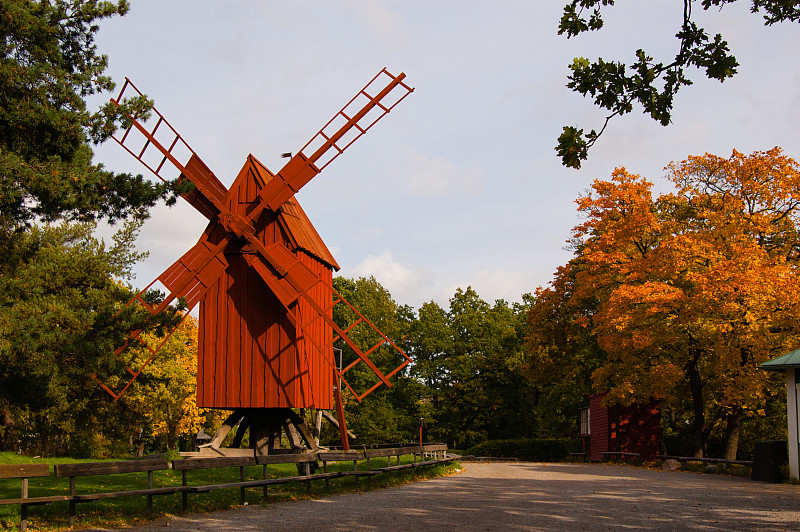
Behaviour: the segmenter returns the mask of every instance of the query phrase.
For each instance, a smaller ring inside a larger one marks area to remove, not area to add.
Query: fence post
[[[27,525],[27,504],[23,503],[21,504],[20,523],[20,531],[25,532]],[[28,498],[28,478],[22,478],[21,487],[21,498],[24,499]]]
[[[244,486],[240,487],[240,505],[244,505],[246,501],[246,489]],[[240,466],[240,482],[244,482],[245,480],[245,466]]]
[[[148,493],[146,501],[146,514],[152,514],[152,507],[153,495]],[[147,480],[147,488],[148,490],[152,489],[153,483],[153,471],[149,469]]]
[[[188,490],[183,490],[181,494],[181,510],[184,514],[188,509]],[[188,470],[183,469],[182,472],[182,486],[185,487],[188,485]]]
[[[76,483],[75,476],[71,476],[69,481],[70,485],[69,518],[69,526],[72,527],[74,526],[76,513],[76,504],[74,498],[76,490]]]

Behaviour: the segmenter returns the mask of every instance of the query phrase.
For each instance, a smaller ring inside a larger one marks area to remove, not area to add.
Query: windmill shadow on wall
[[[183,197],[210,221],[196,244],[127,304],[142,306],[152,318],[179,300],[185,300],[186,315],[199,303],[197,407],[234,410],[202,454],[210,456],[288,452],[280,448],[281,432],[285,432],[292,451],[315,450],[319,447],[302,418],[291,409],[336,410],[343,448],[349,448],[340,387],[345,387],[359,401],[382,384],[391,387],[390,378],[409,364],[412,359],[332,288],[332,275],[339,267],[294,195],[411,92],[402,73],[396,77],[383,69],[274,175],[251,154],[228,190],[157,109],[145,124],[130,116],[131,125],[114,139],[162,181],[177,179],[194,185]],[[150,357],[141,364],[126,368],[127,374],[117,390],[93,377],[116,401],[158,353],[166,338],[151,346],[142,337],[143,330],[134,330],[114,354],[124,359],[128,348],[143,346]],[[377,376],[374,384],[358,387],[348,382],[348,371],[363,364]],[[250,429],[250,450],[221,448],[221,442],[236,424],[239,428],[234,442],[241,442],[245,430]],[[372,358],[388,347],[397,353],[399,363],[381,371]],[[354,362],[339,370],[332,354],[337,344],[355,354]],[[144,294],[159,282],[169,294],[159,304],[147,304]],[[119,95],[111,101],[119,105],[124,99],[143,95],[127,78]],[[367,327],[378,341],[362,346],[350,336],[352,331]],[[353,320],[342,327],[332,319],[335,305],[345,305]]]

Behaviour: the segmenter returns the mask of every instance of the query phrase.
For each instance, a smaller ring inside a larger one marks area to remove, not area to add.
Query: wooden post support
[[[27,525],[27,504],[23,503],[21,504],[20,523],[20,531],[25,532]],[[21,487],[21,498],[24,499],[28,498],[28,478],[22,478]]]
[[[152,513],[152,507],[153,495],[148,493],[146,501],[146,514],[149,515]],[[153,485],[153,471],[149,469],[147,479],[147,488],[148,490],[152,489]]]
[[[244,505],[246,501],[246,488],[244,487],[240,487],[240,505]],[[243,482],[245,481],[245,466],[240,466],[240,481]]]
[[[263,487],[263,500],[266,501],[268,496],[268,485],[265,484]],[[263,479],[266,480],[268,475],[267,468],[267,464],[263,464]]]
[[[787,390],[788,443],[788,452],[790,471],[790,477],[794,479],[800,479],[800,446],[798,434],[800,434],[799,419],[800,421],[800,409],[798,403],[798,372],[797,368],[792,367],[785,369]]]
[[[181,494],[181,512],[183,513],[187,512],[188,508],[188,493],[185,489]],[[182,470],[182,486],[184,487],[188,485],[188,470]]]
[[[69,493],[70,497],[69,506],[69,526],[72,527],[74,526],[76,513],[76,503],[74,499],[76,492],[76,483],[75,476],[69,476]]]

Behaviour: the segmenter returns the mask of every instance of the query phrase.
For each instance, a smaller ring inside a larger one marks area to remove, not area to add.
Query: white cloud
[[[367,277],[372,276],[391,293],[393,298],[400,303],[405,303],[407,297],[414,292],[418,277],[411,269],[396,261],[393,257],[391,251],[387,250],[379,255],[369,255],[353,268],[349,270],[348,274],[354,277]]]
[[[554,269],[570,257],[561,250],[578,218],[573,199],[596,178],[606,179],[617,165],[655,180],[658,192],[667,187],[662,168],[671,161],[707,151],[726,157],[734,147],[744,152],[781,145],[791,157],[800,154],[796,125],[800,114],[800,76],[789,67],[800,36],[791,24],[768,27],[744,5],[697,13],[712,32],[722,31],[741,63],[740,74],[722,85],[692,71],[696,84],[679,92],[671,127],[661,127],[638,110],[611,123],[580,172],[562,168],[553,148],[564,124],[597,129],[606,114],[564,86],[573,56],[631,61],[634,41],[661,60],[672,56],[682,11],[674,2],[654,1],[643,11],[636,2],[624,2],[609,12],[604,30],[567,40],[553,32],[561,13],[557,3],[512,1],[500,3],[476,2],[400,2],[385,0],[326,0],[322,2],[205,2],[140,0],[128,16],[104,21],[97,44],[109,57],[113,77],[131,76],[225,184],[232,181],[249,151],[276,172],[284,162],[279,154],[296,150],[382,66],[405,72],[416,92],[302,192],[299,200],[348,276],[372,274],[389,289],[397,302],[416,306],[432,299],[445,305],[456,289],[472,285],[484,300],[514,299],[551,279]],[[135,269],[142,285],[152,280],[196,241],[206,220],[193,221],[177,207],[152,216],[137,244],[152,255]],[[145,171],[114,143],[100,148],[97,159],[117,171]],[[192,24],[173,23],[189,12]]]
[[[393,172],[395,178],[406,185],[409,191],[414,195],[424,197],[435,197],[444,196],[458,191],[479,194],[482,190],[482,172],[480,168],[457,164],[442,157],[432,157],[416,151],[405,148],[400,165]]]
[[[360,17],[364,20],[370,32],[388,48],[403,47],[408,45],[409,38],[405,31],[402,17],[397,13],[392,11],[387,3],[375,0],[348,0],[344,3]]]
[[[465,290],[469,287],[473,288],[482,299],[490,304],[494,304],[495,300],[502,299],[509,303],[520,302],[523,294],[533,292],[537,285],[542,283],[536,279],[543,276],[534,270],[483,269],[483,270],[470,272],[467,279],[459,280],[451,279],[444,283],[437,283],[447,288],[439,291],[433,299],[442,306],[447,307],[450,299],[458,289]]]

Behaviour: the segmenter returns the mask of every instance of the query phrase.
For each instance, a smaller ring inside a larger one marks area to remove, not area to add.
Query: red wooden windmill
[[[128,304],[140,304],[153,316],[182,297],[189,311],[199,303],[197,406],[235,410],[212,441],[211,448],[217,450],[226,433],[239,423],[238,441],[249,426],[251,446],[260,454],[278,450],[282,428],[295,448],[303,438],[308,448],[317,448],[306,424],[291,408],[336,409],[344,447],[348,445],[338,382],[342,382],[359,401],[382,383],[390,387],[389,378],[411,362],[409,357],[338,294],[332,286],[332,270],[339,267],[293,195],[411,92],[402,73],[396,77],[383,69],[295,155],[274,175],[251,154],[228,190],[157,110],[145,125],[134,117],[123,135],[114,139],[162,180],[177,178],[191,181],[195,188],[182,196],[210,221],[198,242]],[[115,353],[120,357],[129,346],[142,345],[149,351],[149,358],[137,367],[130,367],[119,392],[94,378],[116,401],[157,354],[162,344],[149,346],[137,329]],[[375,375],[375,384],[356,390],[344,375],[358,364],[365,364]],[[360,346],[351,338],[353,327],[371,327],[379,339],[374,345]],[[354,361],[342,369],[336,366],[332,350],[338,341],[357,355]],[[334,305],[348,305],[356,317],[354,322],[342,328],[331,318]],[[159,305],[149,305],[142,296],[159,282],[169,294]],[[381,370],[374,360],[378,351],[392,349],[396,361],[389,370]],[[127,80],[115,102],[142,94]]]

